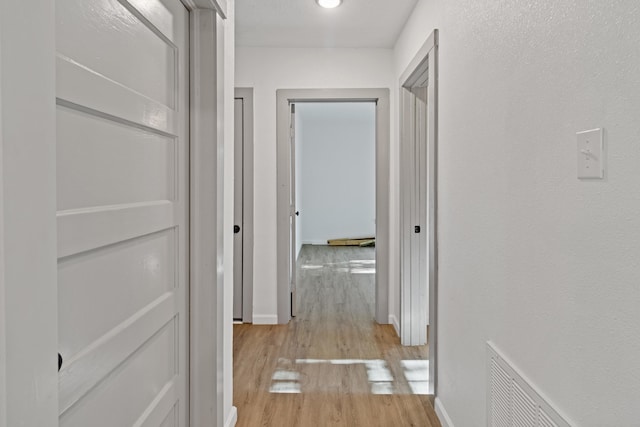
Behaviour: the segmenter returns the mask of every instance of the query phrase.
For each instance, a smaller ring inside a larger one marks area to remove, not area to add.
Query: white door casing
[[[57,427],[57,371],[56,354],[57,340],[56,307],[55,158],[55,115],[54,14],[53,1],[37,0],[27,6],[24,2],[0,1],[0,143],[1,161],[0,168],[1,226],[0,243],[1,247],[0,292],[4,297],[4,305],[0,311],[0,333],[5,346],[0,345],[0,391],[0,416],[0,427],[21,426]]]
[[[57,78],[58,321],[59,350],[64,360],[60,373],[59,394],[60,426],[138,425],[143,426],[187,426],[189,418],[188,391],[188,219],[189,183],[188,12],[179,0],[89,0],[60,0],[56,1]]]
[[[376,102],[376,273],[375,296],[375,320],[380,324],[389,324],[389,297],[388,292],[389,276],[389,178],[390,126],[390,98],[388,89],[277,89],[277,240],[276,244],[277,256],[277,311],[279,324],[287,324],[291,317],[291,259],[295,257],[295,247],[291,249],[291,211],[292,156],[291,127],[291,104],[298,102]]]

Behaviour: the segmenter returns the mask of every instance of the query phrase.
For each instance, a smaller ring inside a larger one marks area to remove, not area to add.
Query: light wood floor
[[[374,324],[374,279],[375,265],[373,248],[304,246],[298,264],[298,316],[287,325],[271,326],[234,325],[234,404],[238,409],[238,427],[270,426],[284,427],[359,426],[405,426],[440,427],[429,396],[416,394],[425,384],[427,347],[402,347],[392,326]]]

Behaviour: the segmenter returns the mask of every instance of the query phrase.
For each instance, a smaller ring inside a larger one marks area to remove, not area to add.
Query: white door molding
[[[389,297],[388,293],[389,283],[389,181],[390,123],[390,95],[388,89],[288,89],[277,91],[277,254],[277,311],[279,324],[286,324],[290,321],[291,307],[289,271],[290,254],[290,197],[291,193],[290,180],[291,167],[290,138],[290,102],[376,102],[376,251],[375,320],[380,324],[389,324]]]
[[[182,2],[190,11],[197,10],[215,10],[223,19],[227,19],[227,0],[182,0]]]
[[[438,96],[438,31],[434,30],[410,63],[399,81],[401,165],[401,197],[400,236],[401,264],[400,273],[401,295],[400,332],[402,345],[424,345],[427,339],[427,323],[429,326],[429,394],[435,394],[437,353],[437,287],[438,283],[437,258],[437,150],[438,124],[437,108]]]
[[[2,250],[0,293],[4,295],[4,307],[0,312],[0,325],[6,346],[0,346],[0,369],[6,376],[0,375],[0,394],[5,410],[0,407],[0,426],[58,426],[57,324],[56,201],[55,33],[54,28],[55,14],[53,1],[37,0],[27,7],[21,2],[0,1],[0,136],[1,152],[0,181],[2,202],[0,243]]]
[[[191,71],[191,135],[190,254],[191,275],[190,280],[190,420],[191,426],[224,425],[224,381],[231,381],[224,378],[223,363],[225,349],[223,339],[226,321],[223,314],[224,292],[223,254],[224,176],[224,103],[221,98],[224,92],[224,40],[221,36],[222,13],[226,13],[226,2],[184,0],[184,4],[190,9],[191,19],[190,65]]]

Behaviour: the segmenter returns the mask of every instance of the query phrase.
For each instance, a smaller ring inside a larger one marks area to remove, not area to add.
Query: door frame
[[[401,292],[401,339],[404,345],[416,345],[411,343],[411,334],[407,333],[407,322],[419,322],[428,317],[429,371],[429,394],[435,394],[437,383],[437,333],[438,329],[437,318],[438,272],[438,223],[437,218],[438,160],[438,31],[436,28],[431,34],[409,64],[399,81],[400,131],[400,140],[403,145],[407,139],[413,140],[414,130],[413,115],[416,96],[410,89],[427,84],[426,163],[427,198],[426,215],[427,249],[428,305],[417,311],[410,304],[411,296],[419,294],[422,283],[415,281],[409,282],[410,289],[405,289],[406,285],[402,278],[405,267],[402,257],[398,280]],[[405,224],[405,202],[408,195],[401,191],[401,212],[400,249],[404,248],[405,243],[413,231],[413,224]],[[407,169],[401,164],[400,171]],[[401,157],[401,163],[408,160]]]
[[[0,304],[4,304],[0,316],[0,375],[0,427],[19,425],[58,426],[57,319],[56,157],[55,60],[55,4],[46,0],[32,0],[26,5],[19,2],[0,2],[0,163],[0,266]],[[230,353],[232,348],[223,348],[223,330],[231,327],[231,320],[225,321],[223,314],[224,288],[222,262],[223,234],[233,232],[222,227],[223,210],[222,185],[223,181],[224,109],[220,100],[224,92],[224,40],[218,35],[227,13],[227,0],[181,0],[190,13],[190,143],[191,147],[190,220],[190,354],[189,391],[190,425],[224,425],[223,383],[232,380],[222,369],[225,353]]]
[[[376,296],[375,319],[379,324],[389,324],[389,270],[390,190],[389,186],[390,166],[389,162],[390,144],[390,90],[384,89],[281,89],[276,91],[277,103],[277,241],[277,314],[279,324],[287,324],[291,318],[291,302],[289,286],[290,238],[290,166],[291,162],[290,143],[290,104],[298,102],[376,102],[376,279],[375,290]]]
[[[254,107],[253,88],[235,88],[235,99],[243,99],[243,105],[243,183],[243,257],[242,264],[243,280],[242,284],[243,294],[243,314],[242,323],[253,323],[253,259],[254,237],[254,152]]]

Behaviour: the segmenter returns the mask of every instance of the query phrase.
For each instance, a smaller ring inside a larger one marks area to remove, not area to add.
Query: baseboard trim
[[[399,322],[396,316],[394,315],[389,315],[389,324],[393,325],[397,335],[400,336],[400,327]]]
[[[323,240],[321,239],[319,240],[306,240],[302,242],[304,246],[305,245],[326,245],[328,244],[327,240]]]
[[[233,427],[236,425],[237,421],[237,408],[234,406],[232,406],[231,410],[224,425],[226,427]]]
[[[278,316],[276,315],[255,315],[254,313],[253,320],[253,324],[256,325],[274,325],[278,324]]]
[[[454,427],[453,423],[440,399],[437,396],[435,399],[435,411],[441,423],[442,427]]]

